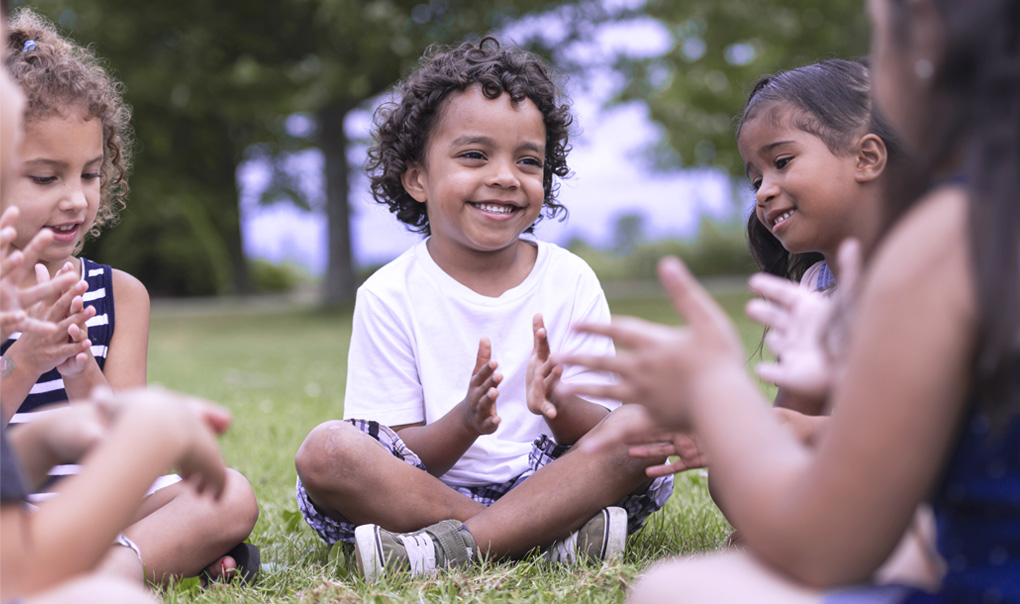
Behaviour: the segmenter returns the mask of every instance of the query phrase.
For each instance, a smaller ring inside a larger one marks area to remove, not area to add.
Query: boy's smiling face
[[[506,92],[495,99],[486,98],[477,84],[462,92],[451,95],[443,104],[438,118],[426,142],[424,166],[412,165],[403,176],[404,187],[415,200],[426,203],[432,242],[440,253],[490,253],[513,249],[519,237],[539,216],[544,202],[543,169],[545,157],[546,130],[543,115],[528,98],[514,106]]]

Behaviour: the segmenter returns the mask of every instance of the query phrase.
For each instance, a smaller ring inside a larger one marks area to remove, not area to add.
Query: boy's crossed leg
[[[462,522],[479,547],[480,557],[520,557],[536,547],[544,547],[568,536],[606,508],[636,493],[645,500],[632,504],[631,530],[637,530],[646,515],[664,504],[673,487],[670,476],[654,481],[645,475],[645,468],[665,460],[632,458],[623,445],[593,453],[574,449],[507,487],[509,491],[487,507],[426,473],[420,463],[413,465],[345,421],[324,423],[312,431],[299,450],[296,459],[299,478],[298,497],[307,519],[326,541],[353,540],[353,526],[372,523],[392,532],[415,531],[450,518]],[[633,410],[624,406],[610,414],[592,433],[608,425],[632,420]]]

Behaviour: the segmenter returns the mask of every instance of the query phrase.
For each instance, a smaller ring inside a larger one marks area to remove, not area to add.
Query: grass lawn
[[[353,555],[337,548],[332,553],[301,519],[294,498],[294,453],[308,431],[318,423],[341,416],[350,328],[350,310],[327,313],[311,310],[247,313],[244,306],[216,306],[211,309],[156,305],[151,321],[149,382],[217,401],[231,409],[236,420],[221,442],[226,461],[250,479],[259,500],[261,515],[251,539],[261,547],[264,570],[256,587],[201,590],[194,579],[180,583],[160,595],[168,602],[380,602],[580,602],[605,603],[622,601],[633,578],[650,563],[665,556],[710,550],[721,546],[730,529],[708,496],[704,473],[694,470],[677,476],[676,491],[664,510],[652,516],[644,530],[630,538],[624,560],[598,567],[550,567],[532,559],[516,563],[490,564],[425,580],[396,580],[368,586],[355,577]],[[635,315],[675,324],[676,316],[662,297],[630,298],[611,296],[613,313]],[[716,291],[720,300],[737,320],[749,352],[757,347],[761,331],[743,318],[742,307],[748,296],[729,286]]]

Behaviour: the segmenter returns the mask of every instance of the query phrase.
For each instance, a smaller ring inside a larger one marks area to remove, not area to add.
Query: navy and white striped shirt
[[[83,296],[84,305],[96,307],[96,315],[87,321],[88,335],[91,342],[91,350],[101,371],[103,369],[114,330],[114,305],[111,267],[81,258],[82,278],[88,282],[88,289]],[[12,424],[31,420],[30,413],[49,405],[69,400],[60,374],[55,368],[41,375],[11,420]],[[0,349],[0,353],[4,352],[21,334],[16,332]]]

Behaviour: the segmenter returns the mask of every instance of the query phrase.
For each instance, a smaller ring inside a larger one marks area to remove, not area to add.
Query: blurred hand
[[[177,459],[173,464],[181,475],[193,485],[199,493],[207,492],[217,499],[222,492],[226,478],[226,471],[216,440],[217,435],[225,432],[231,422],[231,416],[228,410],[205,400],[157,388],[142,388],[115,392],[108,389],[96,389],[92,397],[106,415],[118,426],[123,422],[134,428],[157,431],[172,438],[180,446],[175,452]]]
[[[743,347],[732,322],[677,258],[665,258],[659,264],[659,277],[677,312],[688,324],[682,327],[671,327],[629,317],[614,319],[611,325],[580,324],[576,329],[612,337],[617,347],[617,356],[609,357],[575,354],[563,358],[561,362],[581,365],[596,370],[619,374],[618,383],[605,385],[579,384],[559,384],[558,395],[585,395],[637,402],[647,407],[652,418],[664,429],[681,432],[689,429],[689,406],[693,400],[703,400],[706,386],[710,389],[713,381],[730,379],[735,373],[744,374]]]
[[[826,398],[832,386],[835,368],[835,352],[829,337],[837,305],[834,299],[817,292],[809,291],[786,279],[759,273],[750,280],[751,289],[765,298],[749,301],[746,310],[748,317],[767,328],[765,344],[776,357],[775,363],[760,363],[756,369],[759,377],[793,395],[814,400]],[[850,239],[840,247],[839,258],[841,279],[839,296],[853,296],[860,265],[859,244]]]

